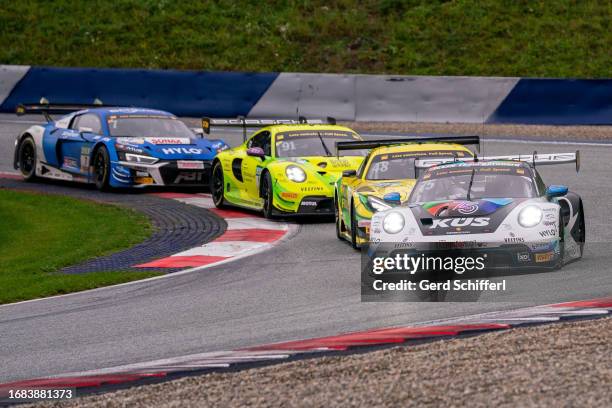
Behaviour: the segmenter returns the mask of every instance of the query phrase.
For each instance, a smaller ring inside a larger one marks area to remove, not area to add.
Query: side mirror
[[[383,200],[389,203],[398,205],[401,204],[401,197],[400,193],[396,192],[393,192],[386,194],[383,196]]]
[[[77,130],[79,130],[79,135],[83,140],[84,138],[84,134],[89,133],[93,133],[93,129],[89,127],[81,127]]]
[[[205,136],[204,135],[204,130],[200,128],[191,128],[191,129],[197,137],[202,138],[202,140]]]
[[[265,153],[263,149],[259,147],[250,147],[252,148],[248,148],[246,153],[247,153],[248,156],[257,157],[261,158],[262,160],[265,156]]]
[[[554,197],[558,197],[565,196],[568,192],[568,188],[567,186],[559,185],[552,185],[547,187],[546,192],[546,196],[550,198]]]
[[[355,177],[357,173],[356,170],[344,170],[342,173],[342,177]]]

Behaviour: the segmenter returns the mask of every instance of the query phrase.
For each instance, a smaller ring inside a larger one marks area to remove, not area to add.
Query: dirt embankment
[[[612,406],[612,318],[596,320],[540,326],[486,334],[469,338],[441,341],[415,346],[404,346],[357,355],[309,359],[233,373],[205,375],[78,399],[60,406],[99,407],[127,406],[132,407],[272,406],[277,407],[300,406],[314,407],[343,406],[509,406]]]

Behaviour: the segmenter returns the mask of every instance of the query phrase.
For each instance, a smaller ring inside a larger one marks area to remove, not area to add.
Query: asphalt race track
[[[587,219],[587,245],[585,259],[569,265],[559,272],[524,275],[514,278],[512,289],[494,301],[485,298],[475,303],[360,303],[359,256],[348,244],[336,240],[333,222],[302,221],[295,235],[270,251],[198,272],[60,297],[0,306],[0,382],[94,369],[201,352],[234,349],[257,344],[336,334],[343,332],[394,325],[402,325],[518,307],[608,296],[612,293],[612,229],[609,225],[612,211],[612,191],[610,185],[612,146],[534,144],[523,142],[486,142],[486,154],[528,153],[536,150],[542,153],[581,150],[583,167],[577,176],[571,164],[540,169],[548,184],[566,184],[583,197]],[[13,115],[1,115],[0,120],[0,171],[12,171],[13,140],[16,134],[29,124],[18,121]],[[224,136],[233,146],[242,139],[239,131]],[[25,120],[40,120],[29,116]]]

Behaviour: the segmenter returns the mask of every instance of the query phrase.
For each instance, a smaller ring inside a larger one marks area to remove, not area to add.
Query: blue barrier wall
[[[340,120],[377,121],[496,123],[568,125],[612,125],[612,80],[531,79],[488,77],[448,77],[275,73],[248,73],[158,70],[69,68],[0,66],[0,112],[13,112],[18,103],[37,103],[43,96],[52,103],[91,104],[97,98],[107,105],[145,107],[166,110],[180,116],[197,117],[201,116],[234,117],[241,115],[255,117],[294,117],[297,111],[307,117],[333,116]]]
[[[612,80],[575,80],[553,79],[521,79],[488,119],[489,123],[541,124],[560,125],[612,125]]]
[[[239,115],[246,115],[279,74],[273,73],[246,73],[161,70],[111,69],[60,68],[32,67],[18,83],[0,106],[0,111],[13,112],[18,103],[37,103],[43,96],[53,103],[90,104],[97,98],[107,105],[134,106],[162,109],[181,116],[196,116],[207,115],[221,117],[235,117]]]

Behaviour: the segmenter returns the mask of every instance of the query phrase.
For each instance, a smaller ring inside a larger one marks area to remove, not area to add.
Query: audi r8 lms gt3
[[[360,136],[354,131],[346,127],[333,124],[291,123],[296,121],[238,120],[234,123],[229,120],[218,119],[214,120],[204,119],[203,129],[209,129],[210,125],[217,126],[243,126],[263,127],[240,146],[221,152],[213,162],[211,189],[215,206],[220,207],[228,204],[261,211],[269,218],[275,215],[333,214],[333,199],[335,182],[344,170],[356,169],[363,159],[363,151],[355,151],[341,157],[332,152],[336,142],[361,140]]]
[[[353,149],[371,149],[358,171],[346,171],[337,183],[335,198],[336,232],[339,239],[347,239],[355,249],[368,241],[370,221],[375,212],[392,208],[406,202],[418,176],[418,170],[415,166],[416,159],[435,158],[471,158],[474,154],[464,145],[479,145],[479,136],[458,136],[456,137],[427,137],[358,142],[341,142],[337,144],[338,151]]]
[[[198,136],[182,122],[170,113],[151,109],[116,107],[98,107],[87,109],[75,106],[31,105],[17,107],[17,113],[40,112],[48,119],[46,124],[32,126],[18,136],[15,141],[14,168],[20,170],[27,181],[40,177],[95,184],[98,189],[149,186],[208,186],[211,162],[218,152],[229,147],[222,140],[208,140]],[[49,113],[64,113],[73,111],[58,120],[53,120]]]
[[[553,185],[547,187],[536,169],[537,164],[575,163],[578,170],[579,157],[577,152],[573,153],[515,156],[505,156],[515,160],[500,160],[501,155],[491,160],[458,162],[438,165],[428,169],[422,174],[411,192],[408,205],[376,213],[371,221],[371,243],[401,243],[421,254],[460,254],[464,256],[486,256],[486,268],[559,267],[565,263],[582,257],[585,235],[585,220],[581,198],[565,186]],[[529,158],[529,162],[517,160]]]

